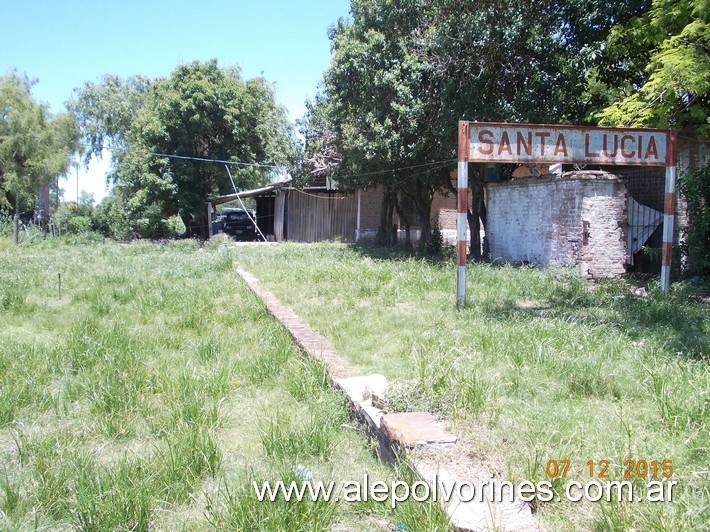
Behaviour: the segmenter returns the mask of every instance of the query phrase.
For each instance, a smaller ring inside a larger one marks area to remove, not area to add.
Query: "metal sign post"
[[[457,309],[461,310],[465,306],[466,286],[467,244],[467,220],[468,198],[468,164],[470,140],[469,123],[464,121],[459,121],[459,130],[458,161],[457,186],[457,284]]]
[[[662,257],[661,278],[661,289],[663,293],[668,293],[670,289],[670,278],[672,259],[672,252],[674,236],[674,222],[676,199],[676,170],[675,166],[666,166],[665,191],[664,213],[663,232]]]

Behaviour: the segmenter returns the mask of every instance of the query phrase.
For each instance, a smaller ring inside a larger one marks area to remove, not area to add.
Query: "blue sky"
[[[36,99],[48,103],[54,113],[62,111],[73,90],[108,73],[123,77],[138,74],[154,77],[168,76],[179,63],[216,58],[223,65],[239,65],[245,79],[261,75],[277,84],[276,99],[289,110],[292,119],[300,118],[304,111],[304,101],[314,96],[330,57],[328,27],[349,13],[349,0],[269,0],[201,0],[120,0],[0,0],[1,25],[0,38],[0,73],[4,74],[13,69],[39,81],[32,91]],[[106,161],[80,173],[80,187],[101,196]],[[74,178],[65,182],[66,198],[73,198],[76,193]]]

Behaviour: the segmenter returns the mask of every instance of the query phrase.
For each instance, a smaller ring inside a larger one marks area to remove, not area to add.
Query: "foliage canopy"
[[[12,72],[11,74],[0,77],[0,191],[0,210],[11,211],[13,202],[15,211],[32,208],[37,190],[51,184],[57,176],[66,173],[71,161],[71,154],[79,150],[78,140],[79,133],[72,117],[67,114],[52,116],[46,105],[39,103],[32,97],[31,90],[33,82]]]
[[[330,171],[346,189],[382,186],[401,214],[403,197],[414,203],[422,222],[423,236],[427,235],[430,202],[435,189],[452,190],[450,171],[456,158],[458,120],[548,122],[587,122],[598,107],[599,94],[588,90],[590,69],[594,66],[613,22],[625,21],[642,10],[643,0],[611,5],[601,1],[545,2],[450,0],[431,2],[424,0],[352,0],[351,7],[352,19],[341,19],[331,30],[332,61],[324,77],[323,92],[311,105],[303,129],[306,140],[306,175]],[[474,196],[483,183],[474,179]]]
[[[706,0],[653,0],[648,10],[631,20],[628,24],[615,26],[608,38],[607,58],[611,66],[623,75],[620,98],[605,109],[599,115],[602,122],[610,125],[647,126],[678,129],[699,138],[707,138],[710,131],[710,2]]]
[[[263,183],[276,168],[292,162],[298,148],[284,109],[275,102],[273,88],[263,77],[243,82],[238,68],[222,68],[213,60],[180,65],[168,78],[150,81],[143,78],[120,79],[107,76],[100,85],[86,84],[76,95],[71,107],[94,154],[109,146],[112,150],[114,166],[110,177],[130,216],[135,219],[157,210],[165,218],[178,214],[183,220],[190,234],[206,234],[205,200],[209,197],[233,191],[225,165],[194,160],[198,158],[233,162],[232,173],[237,187],[249,187]]]

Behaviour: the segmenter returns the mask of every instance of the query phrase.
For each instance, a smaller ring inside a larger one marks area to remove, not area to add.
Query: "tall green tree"
[[[611,125],[646,126],[676,129],[700,139],[707,139],[710,133],[710,2],[706,0],[653,0],[648,10],[624,24],[615,26],[609,36],[606,57],[617,75],[611,86],[617,90],[618,98],[601,112],[600,117],[603,123]]]
[[[290,165],[296,156],[297,144],[284,108],[276,103],[272,86],[261,77],[243,82],[237,68],[221,68],[215,60],[207,62],[195,62],[177,67],[169,78],[146,82],[137,78],[123,84],[108,77],[101,86],[87,86],[78,92],[72,107],[82,125],[84,134],[95,152],[109,142],[112,149],[113,169],[111,176],[117,191],[132,218],[140,218],[148,212],[160,212],[165,217],[180,215],[190,235],[207,236],[206,201],[208,197],[233,191],[225,165],[196,160],[207,159],[235,162],[230,167],[237,187],[246,188],[264,183],[277,167]],[[94,96],[102,102],[102,108],[93,106]]]
[[[610,125],[645,126],[676,129],[683,137],[704,141],[710,139],[710,0],[653,0],[647,11],[623,24],[615,26],[608,39],[607,58],[618,76],[607,83],[613,88],[609,92],[617,96],[599,115],[602,123]],[[678,184],[687,202],[690,224],[685,229],[687,235],[684,252],[688,254],[690,267],[703,274],[710,272],[710,164],[701,168],[687,169]]]
[[[0,78],[0,186],[3,192],[0,196],[0,209],[9,210],[13,209],[16,214],[22,209],[31,209],[35,204],[37,191],[54,183],[56,177],[66,173],[71,163],[72,154],[79,150],[79,132],[72,117],[68,114],[52,115],[46,105],[39,103],[32,97],[31,90],[33,83],[27,78],[13,73]]]
[[[425,239],[428,232],[430,202],[436,189],[453,190],[449,171],[456,165],[432,164],[456,159],[458,120],[553,122],[587,121],[596,103],[585,76],[602,46],[611,25],[605,17],[625,18],[643,8],[641,1],[629,1],[610,7],[600,0],[579,0],[574,2],[493,0],[351,0],[351,18],[339,21],[331,31],[332,61],[324,77],[323,94],[312,104],[306,125],[306,162],[323,161],[322,150],[330,153],[329,161],[339,161],[327,168],[344,185],[354,188],[381,185],[385,190],[385,202],[398,202],[405,198],[416,207],[421,219]],[[482,172],[472,172],[473,197],[482,198]],[[482,200],[470,214],[474,240],[481,215]],[[471,242],[474,259],[481,255],[478,241]],[[314,164],[310,171],[325,171]],[[396,210],[383,205],[383,213]],[[580,23],[580,18],[589,21],[589,26]],[[393,168],[407,168],[401,171],[388,172]]]
[[[126,142],[135,120],[142,112],[146,103],[151,80],[143,76],[133,76],[124,79],[114,75],[105,75],[98,83],[86,82],[81,88],[74,91],[74,97],[67,102],[68,110],[75,118],[87,147],[85,156],[87,165],[91,157],[101,157],[104,149],[111,151],[120,150],[126,147]]]

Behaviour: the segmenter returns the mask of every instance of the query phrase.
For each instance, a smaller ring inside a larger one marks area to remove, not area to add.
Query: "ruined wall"
[[[553,265],[576,266],[582,275],[598,277],[612,277],[625,273],[626,253],[626,186],[614,175],[597,172],[578,172],[551,177],[521,179],[509,182],[488,184],[488,235],[492,259],[501,259],[509,261],[526,261],[543,266]]]

